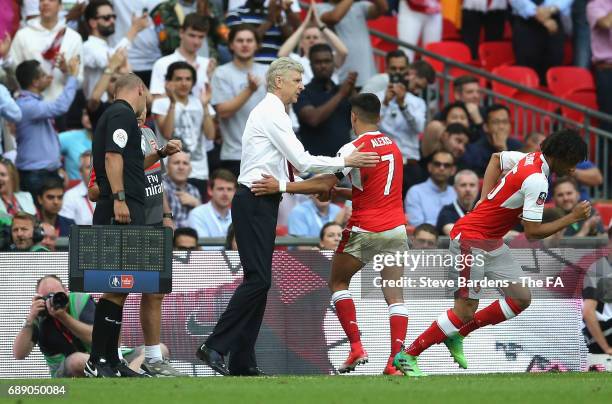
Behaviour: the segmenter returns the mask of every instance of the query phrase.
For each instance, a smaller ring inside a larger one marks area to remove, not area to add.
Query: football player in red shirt
[[[422,376],[417,361],[418,355],[433,344],[444,342],[454,359],[462,369],[468,366],[463,351],[463,340],[470,332],[487,325],[497,324],[515,317],[530,305],[531,295],[529,288],[517,282],[523,273],[521,267],[503,242],[503,236],[521,221],[527,239],[543,239],[578,221],[588,218],[590,213],[590,204],[586,201],[581,202],[567,215],[549,223],[542,223],[542,214],[548,191],[548,177],[552,171],[558,175],[568,175],[574,171],[576,164],[587,158],[587,147],[577,132],[569,130],[564,130],[551,134],[541,145],[541,151],[527,154],[510,151],[493,154],[485,173],[481,198],[474,209],[456,222],[450,234],[450,252],[455,258],[455,267],[450,269],[455,278],[455,302],[453,308],[444,313],[406,349],[402,349],[396,356],[394,365],[405,374],[411,376]],[[494,280],[503,283],[502,290],[505,297],[477,312],[481,286],[468,281]],[[458,280],[463,280],[464,286],[458,285]]]
[[[320,194],[323,199],[328,198],[331,190],[342,177],[348,176],[352,183],[352,189],[336,189],[336,192],[352,200],[352,215],[343,233],[341,241],[333,257],[329,285],[332,292],[332,299],[339,320],[349,340],[351,348],[348,358],[338,369],[341,374],[353,371],[355,367],[368,361],[368,355],[361,343],[354,302],[348,289],[351,277],[376,256],[403,254],[408,248],[402,197],[403,161],[400,150],[390,138],[379,131],[377,126],[380,119],[380,100],[373,94],[360,94],[352,99],[351,123],[358,138],[340,149],[339,155],[349,155],[354,149],[379,153],[380,161],[375,167],[358,169],[346,168],[342,173],[321,175],[305,181],[279,184],[277,180],[269,176],[253,183],[252,190],[256,195],[278,193],[281,189],[287,192]],[[403,276],[403,266],[386,266],[381,269],[383,293],[389,308],[391,336],[391,353],[383,374],[402,375],[392,364],[395,355],[400,350],[406,335],[408,316],[401,287],[385,286],[385,281],[397,281]]]

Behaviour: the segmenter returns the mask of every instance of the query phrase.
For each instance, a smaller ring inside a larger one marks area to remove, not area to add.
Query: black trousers
[[[243,282],[236,290],[229,303],[206,342],[207,346],[223,354],[230,353],[229,368],[231,372],[238,372],[257,365],[255,354],[255,345],[264,315],[268,294],[272,281],[271,270],[280,195],[257,197],[244,185],[240,185],[232,201],[232,220],[236,234],[236,239],[244,274]]]
[[[238,178],[240,174],[240,160],[220,160],[220,168],[222,168],[226,169],[230,171]]]
[[[480,32],[484,26],[484,41],[501,41],[503,38],[505,23],[507,16],[507,10],[496,10],[485,13],[479,11],[462,9],[462,26],[461,30],[464,43],[470,48],[473,60],[478,60],[478,48],[480,40]]]
[[[532,68],[538,73],[541,85],[546,85],[546,72],[551,67],[561,65],[563,61],[564,49],[564,34],[562,25],[559,19],[556,20],[560,29],[554,34],[550,34],[534,17],[528,20],[515,16],[513,18],[513,48],[517,65],[522,66],[527,66]]]

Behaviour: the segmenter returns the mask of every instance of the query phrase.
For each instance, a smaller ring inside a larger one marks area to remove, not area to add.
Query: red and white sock
[[[391,345],[391,353],[389,361],[389,364],[391,364],[396,354],[400,351],[401,347],[405,340],[407,331],[408,319],[408,311],[406,306],[402,303],[388,305],[389,313]]]
[[[440,315],[437,320],[432,323],[429,328],[422,333],[410,346],[406,351],[409,355],[417,356],[432,345],[443,342],[447,337],[457,333],[462,325],[462,322],[456,314],[450,309]]]
[[[476,312],[473,319],[462,326],[459,331],[462,336],[466,336],[473,331],[488,325],[494,325],[510,319],[521,313],[523,310],[512,298],[508,297],[504,299],[500,299],[483,309]]]
[[[356,309],[351,295],[348,290],[341,290],[332,294],[332,301],[336,309],[336,313],[344,331],[348,338],[351,345],[351,350],[363,349],[360,339],[360,334],[356,319]]]

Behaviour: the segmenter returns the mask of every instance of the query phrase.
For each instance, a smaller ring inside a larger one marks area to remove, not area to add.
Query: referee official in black
[[[109,225],[113,224],[134,225],[145,225],[145,208],[144,204],[146,181],[143,168],[144,156],[141,147],[141,132],[136,118],[146,109],[146,87],[139,77],[131,73],[120,77],[116,82],[114,103],[100,116],[93,138],[93,163],[100,194],[94,213],[93,225]],[[127,294],[104,293],[97,304],[93,329],[91,355],[85,366],[85,375],[91,377],[143,377],[138,373],[133,371],[119,360],[118,345],[122,321],[123,307]]]
[[[281,192],[286,191],[286,181],[294,181],[294,167],[296,172],[329,173],[339,172],[345,167],[374,167],[379,160],[377,153],[362,153],[357,150],[346,158],[313,156],[308,153],[293,132],[291,119],[287,112],[304,88],[302,81],[303,66],[291,59],[286,57],[278,59],[271,64],[266,76],[268,94],[250,113],[243,135],[239,187],[232,202],[232,220],[244,275],[243,282],[236,290],[210,336],[195,354],[213,369],[223,375],[253,376],[264,375],[257,365],[255,354],[255,345],[265,311],[267,296],[272,280],[271,269],[280,194],[257,197],[250,190],[251,184],[266,174],[278,178]],[[228,367],[226,367],[224,355],[230,354]]]

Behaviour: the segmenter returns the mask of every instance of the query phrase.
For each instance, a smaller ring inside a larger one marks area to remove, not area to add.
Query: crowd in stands
[[[198,238],[227,237],[231,227],[231,200],[237,188],[244,126],[252,109],[266,94],[266,66],[279,56],[288,56],[303,64],[305,88],[290,113],[296,133],[310,154],[335,156],[339,148],[353,138],[350,119],[350,97],[358,92],[376,93],[382,104],[380,129],[396,141],[403,155],[405,208],[409,229],[418,229],[413,238],[415,245],[431,246],[431,237],[448,234],[454,222],[474,207],[484,172],[492,154],[501,151],[536,152],[547,133],[522,133],[519,139],[512,135],[513,117],[509,107],[485,99],[480,78],[464,74],[453,80],[451,103],[443,105],[427,96],[438,89],[434,67],[409,49],[400,48],[386,53],[384,70],[378,71],[367,23],[384,15],[397,15],[399,40],[422,46],[442,40],[443,9],[439,0],[364,1],[338,0],[308,3],[295,0],[85,0],[23,0],[3,9],[0,25],[0,215],[14,217],[13,240],[18,249],[29,250],[33,246],[20,243],[22,233],[40,231],[47,249],[53,249],[57,238],[67,236],[71,225],[91,224],[95,204],[87,198],[91,161],[91,144],[98,120],[113,100],[115,82],[120,75],[133,71],[148,85],[150,97],[145,125],[154,130],[160,146],[171,139],[180,139],[184,150],[165,159],[164,196],[174,215],[177,249],[196,250]],[[568,21],[573,21],[574,65],[593,68],[601,111],[612,114],[612,0],[463,0],[461,37],[476,61],[480,41],[502,41],[510,30],[517,65],[531,66],[545,85],[548,68],[563,64]],[[350,201],[321,202],[314,197],[286,196],[279,212],[279,234],[321,238],[320,248],[331,249],[339,242],[342,227],[351,215]],[[582,199],[589,199],[589,188],[603,184],[601,168],[586,160],[570,178],[551,178],[548,206],[568,212]],[[564,231],[570,237],[602,234],[609,225],[595,209],[591,218]]]

